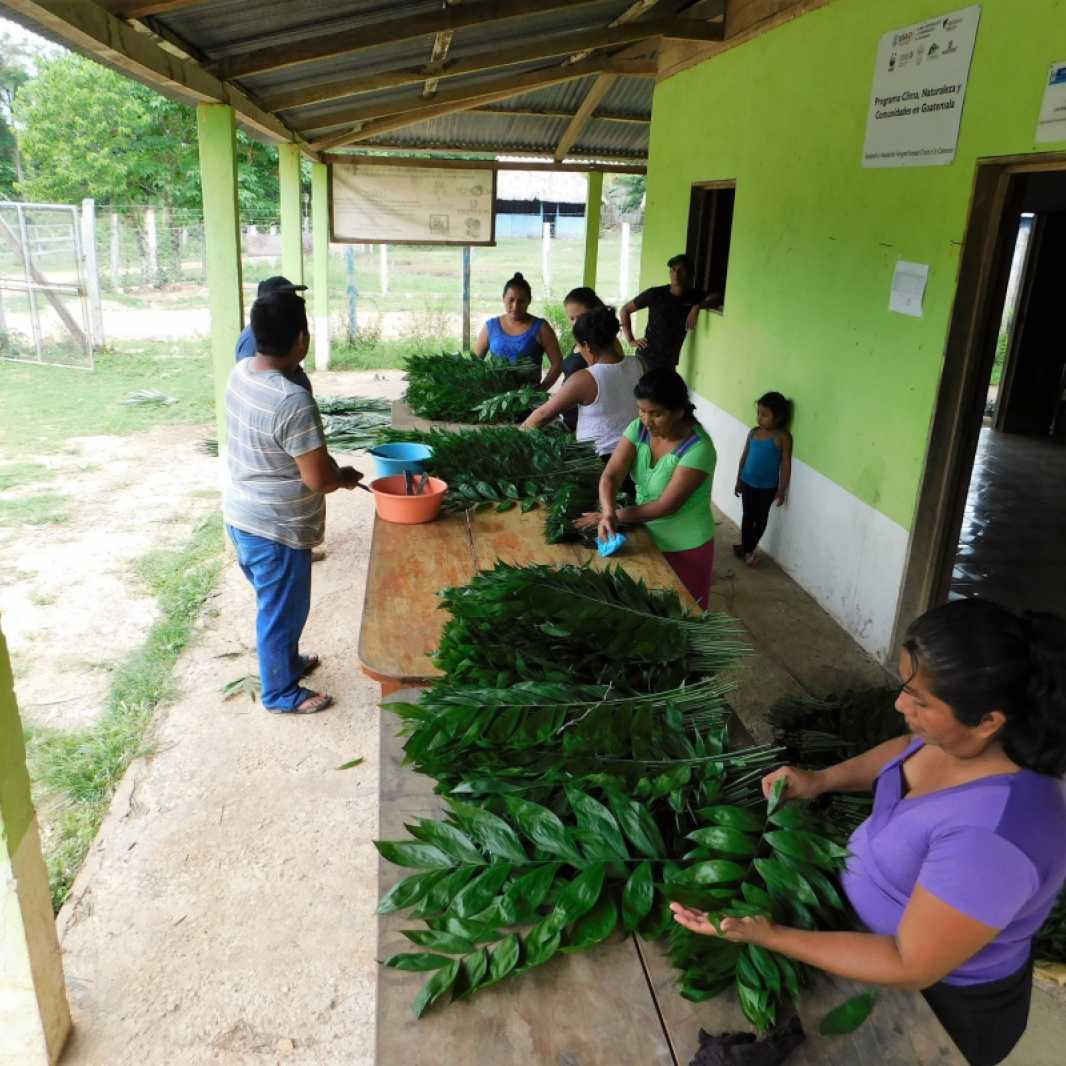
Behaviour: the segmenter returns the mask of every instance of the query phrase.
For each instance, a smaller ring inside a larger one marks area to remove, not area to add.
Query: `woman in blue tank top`
[[[549,389],[562,372],[562,358],[557,338],[548,321],[527,314],[532,298],[530,286],[521,273],[516,273],[506,284],[503,291],[504,314],[488,320],[481,330],[473,354],[482,359],[488,354],[515,364],[528,365],[530,382],[545,390]],[[549,358],[549,368],[542,381],[541,372],[544,354]]]

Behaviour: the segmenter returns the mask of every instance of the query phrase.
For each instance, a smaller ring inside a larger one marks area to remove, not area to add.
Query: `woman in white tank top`
[[[587,369],[573,374],[550,399],[535,410],[521,426],[525,429],[539,428],[570,407],[578,407],[577,440],[590,442],[601,457],[609,457],[628,426],[638,414],[634,390],[644,371],[638,358],[620,355],[615,343],[621,327],[613,308],[601,307],[582,315],[574,324],[575,345],[587,364]]]

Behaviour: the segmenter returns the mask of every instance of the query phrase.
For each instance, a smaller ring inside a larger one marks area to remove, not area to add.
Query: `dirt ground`
[[[66,495],[66,522],[4,530],[0,564],[0,608],[13,661],[20,710],[27,724],[75,728],[91,724],[105,707],[112,667],[142,643],[157,614],[155,598],[134,573],[134,563],[152,549],[177,548],[188,540],[192,527],[219,507],[218,461],[197,450],[197,442],[215,432],[212,426],[165,426],[133,437],[95,436],[71,439],[63,453],[34,460],[54,473],[50,481],[9,490],[7,498],[32,495],[41,490]]]
[[[205,613],[197,638],[177,666],[178,701],[157,714],[157,755],[132,765],[58,921],[76,1033],[63,1062],[95,1066],[220,1063],[367,1064],[373,1062],[376,874],[378,691],[358,670],[356,654],[373,507],[367,494],[342,492],[329,497],[325,560],[314,565],[312,610],[303,647],[324,657],[313,686],[336,695],[337,704],[322,715],[302,719],[271,715],[243,696],[224,702],[219,691],[226,680],[255,671],[253,594],[231,557]],[[396,396],[402,390],[399,374],[315,374],[316,393]],[[335,767],[360,755],[366,763],[341,772]]]

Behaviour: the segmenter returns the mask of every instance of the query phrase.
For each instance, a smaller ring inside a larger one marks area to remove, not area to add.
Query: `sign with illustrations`
[[[495,243],[495,170],[383,165],[371,162],[330,163],[331,240],[343,243],[490,245]]]
[[[970,68],[981,11],[980,4],[884,34],[878,46],[862,161],[864,167],[894,167],[947,165],[954,160]]]

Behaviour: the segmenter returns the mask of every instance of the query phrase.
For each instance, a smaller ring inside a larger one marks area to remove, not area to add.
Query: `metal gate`
[[[92,330],[79,211],[76,206],[1,201],[0,206],[0,358],[90,369],[93,365]]]

